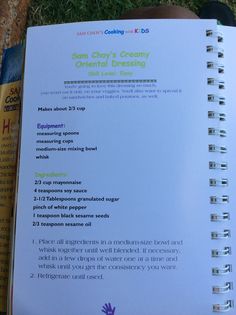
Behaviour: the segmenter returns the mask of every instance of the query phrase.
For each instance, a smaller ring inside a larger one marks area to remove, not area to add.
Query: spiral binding
[[[217,73],[224,73],[224,65],[216,63],[217,62],[207,62],[207,68],[210,69],[215,69],[219,72]]]
[[[223,89],[225,88],[225,84],[224,86],[225,82],[224,81],[213,78],[208,78],[207,82],[209,86],[210,85],[215,85],[219,87],[219,89]]]
[[[213,135],[222,137],[226,137],[227,133],[226,130],[222,129],[214,128],[208,128],[208,133],[209,135]]]
[[[208,47],[207,45],[206,51],[212,53],[216,53],[218,56],[218,58],[223,58],[224,56],[224,51],[223,49],[218,47],[219,46],[215,46],[209,45]]]
[[[212,275],[215,276],[220,276],[227,275],[232,272],[232,265],[228,264],[229,265],[225,265],[221,268],[217,267],[213,267],[212,270]]]
[[[222,222],[229,221],[230,219],[230,214],[228,212],[224,212],[220,214],[213,213],[215,214],[211,214],[211,221],[214,222]]]
[[[221,113],[214,111],[208,111],[208,118],[211,119],[218,119],[220,121],[226,121],[226,117],[225,113]]]
[[[210,144],[209,147],[209,152],[214,152],[223,153],[227,153],[227,148],[224,146],[219,146],[212,144]]]
[[[218,95],[212,94],[208,94],[208,102],[215,102],[219,104],[220,105],[225,105],[225,97],[220,96]]]
[[[231,282],[227,282],[225,283],[220,286],[213,286],[212,289],[213,294],[222,294],[227,293],[231,290],[233,290],[233,283]]]
[[[234,301],[230,300],[226,300],[224,304],[214,304],[213,307],[213,311],[216,312],[220,313],[224,312],[228,312],[230,310],[234,307]]]
[[[228,168],[228,163],[226,162],[220,162],[220,163],[213,161],[209,161],[209,169],[220,170],[227,170]]]
[[[221,95],[225,88],[224,75],[225,69],[222,61],[224,57],[224,51],[221,45],[224,39],[222,34],[220,32],[211,30],[206,30],[206,36],[211,38],[213,45],[209,45],[205,48],[209,56],[215,53],[214,61],[207,61],[207,68],[209,72],[209,76],[207,79],[207,84],[210,89],[217,89],[219,93],[209,93],[207,96],[208,103],[210,108],[208,111],[208,118],[212,123],[217,124],[208,128],[208,135],[213,139],[218,138],[217,144],[212,143],[208,145],[209,154],[212,154],[212,160],[215,157],[221,158],[223,154],[227,154],[227,147],[220,142],[228,135],[223,125],[226,120],[226,115],[222,109],[226,102],[224,95]],[[229,275],[232,273],[232,265],[227,263],[222,263],[222,258],[224,262],[231,256],[231,248],[227,243],[231,236],[231,230],[227,228],[219,228],[219,225],[215,225],[216,228],[211,232],[211,237],[212,241],[218,241],[222,242],[221,248],[212,249],[211,255],[214,260],[221,262],[221,266],[216,266],[212,268],[212,276],[217,277]],[[223,192],[223,189],[229,185],[228,179],[224,176],[221,178],[209,177],[209,186],[213,188],[217,188],[221,193],[217,195],[212,194],[209,199],[209,203],[216,211],[215,213],[211,213],[210,219],[213,224],[230,222],[230,214],[227,210],[229,202],[229,196]],[[212,294],[217,295],[226,295],[232,290],[234,285],[232,281],[225,281],[212,286]],[[234,301],[227,298],[223,304],[213,304],[212,308],[213,312],[221,313],[230,311],[234,306]],[[209,170],[212,170],[224,172],[228,169],[228,163],[225,161],[219,161],[211,160],[209,163]],[[222,211],[221,207],[226,207],[226,211]]]
[[[231,231],[227,229],[225,229],[225,230],[221,232],[215,231],[216,232],[211,232],[211,238],[217,240],[222,239],[226,239],[230,237],[231,235]]]
[[[222,249],[213,249],[212,252],[212,257],[218,258],[219,257],[223,257],[230,256],[231,254],[231,247],[225,247]]]
[[[210,187],[211,186],[217,187],[216,186],[224,187],[228,186],[228,179],[224,178],[220,179],[216,179],[212,178],[210,179],[209,180]]]

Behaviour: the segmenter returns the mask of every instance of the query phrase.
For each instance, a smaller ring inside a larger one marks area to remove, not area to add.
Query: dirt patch
[[[26,23],[28,6],[29,6],[30,0],[2,0],[0,8],[0,56],[1,58],[3,48],[10,47],[18,43],[21,39],[24,32]]]

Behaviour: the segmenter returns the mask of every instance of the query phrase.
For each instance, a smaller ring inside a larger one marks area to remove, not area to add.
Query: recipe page
[[[212,314],[212,296],[211,253],[212,245],[209,200],[209,170],[207,98],[207,62],[210,57],[205,47],[214,40],[206,37],[206,29],[216,26],[214,21],[168,20],[136,20],[90,22],[30,28],[27,35],[23,109],[16,215],[16,226],[13,280],[13,315],[90,314],[185,315]],[[211,92],[217,91],[213,85]]]

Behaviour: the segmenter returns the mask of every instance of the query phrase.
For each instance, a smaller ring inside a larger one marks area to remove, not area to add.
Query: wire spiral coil
[[[227,176],[218,177],[216,171],[224,172],[228,169],[228,165],[227,161],[215,161],[214,158],[221,159],[223,155],[227,157],[227,148],[222,140],[228,136],[224,124],[227,118],[223,109],[226,104],[226,100],[224,95],[225,83],[224,78],[225,68],[223,62],[224,54],[224,50],[221,46],[224,40],[223,34],[217,31],[207,30],[206,35],[213,45],[207,45],[206,50],[208,56],[212,56],[213,61],[209,60],[206,65],[209,74],[207,80],[207,85],[209,88],[209,92],[207,96],[207,101],[209,105],[208,116],[209,122],[215,125],[208,127],[208,133],[209,139],[217,139],[216,143],[211,142],[208,146],[208,151],[212,159],[209,162],[209,168],[210,172],[215,171],[214,176],[210,176],[209,181],[209,185],[214,191],[209,198],[210,207],[214,208],[215,213],[211,213],[210,218],[211,222],[215,224],[215,228],[211,232],[211,240],[214,242],[218,241],[220,246],[211,250],[211,258],[216,261],[216,265],[219,260],[221,265],[213,267],[211,271],[216,281],[215,277],[226,276],[232,274],[232,265],[226,261],[231,255],[231,247],[228,242],[231,237],[231,230],[227,227],[223,228],[215,223],[226,223],[230,221],[230,213],[228,210],[230,198],[224,189],[228,187],[229,183]],[[228,295],[233,289],[233,283],[231,280],[213,284],[211,290],[214,295]],[[231,299],[226,299],[222,304],[212,304],[212,312],[221,313],[230,311],[234,306],[234,301]]]

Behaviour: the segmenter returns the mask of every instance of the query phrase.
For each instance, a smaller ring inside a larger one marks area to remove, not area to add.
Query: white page
[[[209,187],[208,119],[207,94],[216,92],[216,88],[207,86],[208,71],[205,64],[210,59],[205,47],[215,41],[206,37],[206,29],[215,28],[215,21],[167,20],[111,21],[30,28],[28,32],[26,58],[21,153],[20,160],[13,284],[13,315],[66,314],[104,314],[105,303],[110,303],[116,314],[157,315],[205,315],[212,314],[212,303],[218,300],[212,294],[212,248],[209,197],[212,192]],[[139,61],[125,66],[117,66],[117,61],[133,61]],[[101,62],[96,64],[81,67],[81,62]],[[98,53],[109,54],[108,58],[97,58]],[[104,60],[108,62],[106,67],[99,67]],[[68,224],[80,223],[84,226],[72,226]],[[91,198],[87,202],[77,198]],[[45,136],[46,131],[55,135]],[[95,148],[88,152],[85,147]],[[78,215],[95,216],[84,218]],[[41,143],[49,139],[52,143]],[[65,135],[67,131],[75,134]]]

